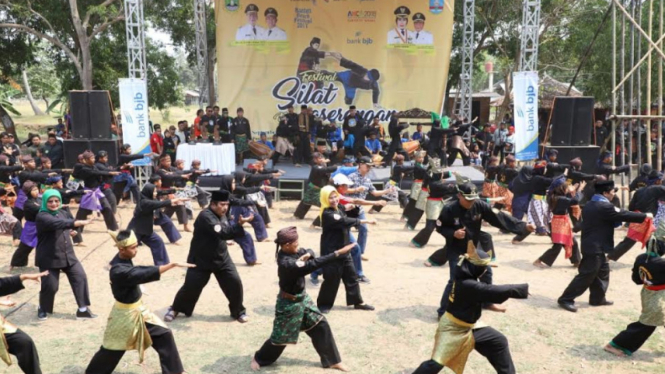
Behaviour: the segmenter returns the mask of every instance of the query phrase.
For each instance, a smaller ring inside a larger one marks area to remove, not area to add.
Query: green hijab
[[[45,191],[43,195],[42,196],[42,200],[40,212],[46,212],[52,215],[56,215],[62,203],[62,198],[60,192],[54,189],[50,189],[50,190]],[[61,203],[57,210],[53,211],[48,209],[47,204],[48,200],[52,197],[56,196],[59,199]]]

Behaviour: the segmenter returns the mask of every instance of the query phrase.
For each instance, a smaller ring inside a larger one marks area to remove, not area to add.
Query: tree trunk
[[[34,98],[33,98],[28,78],[26,69],[24,68],[22,71],[22,77],[26,95],[33,111],[35,115],[44,115],[44,113],[38,106]]]
[[[509,69],[506,74],[504,78],[505,86],[504,98],[497,117],[494,121],[498,122],[502,121],[505,115],[509,110],[510,105],[512,101],[511,99],[512,87],[513,87],[512,74],[514,69]]]
[[[48,110],[48,109],[50,105],[50,104],[46,96],[44,95],[42,95],[42,100],[45,102],[47,110]]]
[[[1,104],[0,105],[0,121],[6,132],[7,132],[14,135],[17,144],[20,144],[20,140],[17,135],[13,120],[12,119],[8,112],[3,108]]]
[[[81,81],[83,90],[89,91],[93,89],[93,78],[92,80],[93,73],[92,58],[90,48],[90,39],[86,36],[79,36],[82,60],[82,72]]]

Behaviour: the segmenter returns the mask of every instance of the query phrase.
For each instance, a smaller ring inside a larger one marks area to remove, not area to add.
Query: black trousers
[[[179,374],[184,372],[184,370],[172,332],[168,329],[159,326],[146,323],[146,327],[153,342],[152,347],[158,353],[161,367],[163,374]],[[120,351],[110,350],[100,347],[100,350],[94,355],[85,372],[87,374],[112,374],[114,370],[124,355],[126,351]]]
[[[294,213],[294,216],[299,219],[304,219],[306,214],[307,214],[311,207],[312,206],[308,204],[301,200],[296,209]]]
[[[103,192],[109,203],[114,214],[117,214],[117,200],[115,194],[114,194],[112,189],[108,188],[103,190]]]
[[[241,280],[234,264],[230,259],[222,268],[215,270],[210,270],[198,268],[189,268],[187,271],[184,284],[178,292],[175,297],[172,307],[175,312],[183,313],[187,316],[191,316],[202,291],[209,281],[211,274],[214,274],[222,291],[229,302],[229,307],[231,315],[235,320],[245,313],[246,309],[243,305],[243,286]]]
[[[500,160],[498,161],[501,163],[503,163],[504,158],[505,154],[504,149],[505,146],[504,145],[498,146],[495,145],[493,152],[492,152],[494,156],[499,156]]]
[[[617,261],[635,245],[636,241],[627,237],[625,237],[619,244],[615,246],[613,250],[608,253],[607,258],[610,260]]]
[[[418,232],[411,242],[418,247],[422,247],[426,246],[430,238],[436,227],[436,220],[426,220],[426,226]]]
[[[298,143],[295,148],[294,163],[299,164],[305,163],[309,164],[312,160],[312,154],[310,142],[310,137],[308,133],[304,132],[299,132],[298,137]]]
[[[486,357],[498,374],[515,374],[516,372],[509,349],[509,345],[506,337],[498,331],[490,327],[485,327],[478,329],[474,329],[473,334],[475,342],[475,350],[482,355]],[[435,374],[440,372],[444,367],[432,359],[422,363],[413,374]]]
[[[102,207],[101,213],[104,219],[106,226],[108,230],[115,231],[119,230],[118,224],[116,220],[111,206],[107,198],[105,197],[99,200]],[[85,209],[79,207],[75,219],[78,220],[85,220],[92,212],[91,210]],[[83,225],[76,230],[80,233],[84,232],[83,231]]]
[[[416,208],[416,200],[409,198],[407,205],[404,210],[403,215],[406,219],[408,228],[414,230],[424,213],[424,211]]]
[[[77,230],[75,230],[76,234],[76,235],[72,237],[73,243],[78,244],[78,243],[82,243],[83,241],[81,233]],[[70,208],[68,206],[66,207],[61,208],[61,211],[65,212],[65,213],[70,219],[74,219],[74,215],[71,212]]]
[[[341,362],[341,358],[339,353],[330,327],[324,317],[315,327],[305,332],[310,338],[315,349],[320,356],[322,367],[327,368]],[[281,355],[286,347],[286,345],[273,345],[269,338],[255,354],[254,358],[261,367],[273,364]]]
[[[436,250],[428,259],[428,260],[432,265],[437,266],[442,266],[446,264],[448,260],[447,251],[447,245],[442,248]]]
[[[574,303],[575,299],[580,296],[588,289],[590,290],[589,304],[596,305],[605,302],[605,295],[609,285],[610,270],[605,255],[601,254],[583,254],[578,270],[578,274],[571,282],[562,295],[558,300],[561,303]]]
[[[23,267],[28,266],[28,260],[29,256],[33,249],[34,248],[22,242],[20,242],[11,259],[10,266],[15,267]]]
[[[4,334],[7,345],[8,352],[17,357],[18,365],[24,374],[41,374],[40,362],[37,349],[31,337],[18,328],[15,333],[8,334]]]
[[[390,166],[395,154],[402,154],[408,160],[408,154],[404,151],[401,140],[400,138],[392,138],[384,161]]]
[[[335,301],[341,280],[344,284],[346,291],[346,304],[351,305],[362,304],[363,302],[357,277],[357,273],[352,260],[351,256],[347,254],[335,261],[323,267],[322,271],[324,280],[321,285],[319,294],[317,300],[317,306],[321,309],[332,309]]]
[[[539,259],[541,261],[551,267],[561,251],[565,247],[561,244],[553,244],[551,248],[544,252]],[[570,261],[572,264],[576,264],[580,263],[581,256],[577,240],[573,237],[573,245],[572,256],[570,257]]]
[[[12,208],[12,213],[14,217],[18,219],[18,221],[15,226],[14,228],[13,235],[12,234],[13,239],[20,239],[20,237],[22,233],[22,221],[24,217],[24,212],[22,209],[15,207]]]
[[[187,224],[189,219],[185,205],[177,205],[175,206],[169,206],[164,208],[163,212],[166,216],[171,218],[175,212],[179,224]]]
[[[371,194],[367,194],[366,199],[368,201],[379,201],[384,200],[383,198],[379,196],[375,196]],[[381,212],[381,211],[383,208],[383,206],[371,206],[370,211]]]
[[[470,157],[464,155],[464,153],[460,150],[456,148],[451,148],[450,153],[448,160],[448,165],[453,165],[453,164],[456,159],[458,154],[461,156],[463,163],[464,166],[469,166],[470,164]]]
[[[59,280],[60,272],[65,273],[71,286],[76,301],[79,308],[91,305],[89,295],[88,280],[84,269],[80,262],[76,262],[68,267],[62,268],[46,268],[40,267],[40,272],[48,270],[49,274],[41,279],[41,288],[39,298],[39,305],[45,313],[53,314],[53,309],[55,296],[59,288]]]
[[[636,352],[656,330],[656,326],[648,326],[639,322],[635,322],[628,325],[626,329],[618,334],[612,341],[613,344],[619,347],[629,351],[632,353]]]

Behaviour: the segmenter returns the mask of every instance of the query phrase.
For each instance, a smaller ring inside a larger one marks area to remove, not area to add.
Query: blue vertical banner
[[[119,79],[119,90],[123,137],[124,142],[131,145],[132,153],[143,154],[151,153],[150,143],[149,118],[146,81],[141,79],[127,78]],[[133,164],[139,166],[148,165],[152,162],[147,157],[142,159],[133,161]]]
[[[538,88],[539,83],[538,72],[517,72],[513,73],[514,118],[516,159],[519,161],[527,161],[536,159],[538,156],[539,140],[538,135]]]

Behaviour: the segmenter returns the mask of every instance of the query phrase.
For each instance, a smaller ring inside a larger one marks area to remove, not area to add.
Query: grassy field
[[[504,304],[509,310],[504,314],[485,312],[481,320],[507,335],[518,373],[536,374],[543,373],[614,373],[629,374],[662,373],[665,362],[665,341],[662,329],[658,329],[641,350],[630,358],[619,359],[604,352],[601,347],[629,323],[638,319],[640,309],[639,288],[630,281],[631,263],[640,250],[634,248],[612,270],[608,299],[615,301],[614,307],[589,308],[587,294],[578,299],[579,313],[573,314],[557,308],[556,300],[577,271],[561,256],[552,269],[543,270],[532,267],[531,262],[549,247],[548,238],[531,236],[521,246],[510,245],[511,236],[499,234],[494,228],[488,228],[497,246],[499,268],[495,269],[494,283],[500,284],[529,282],[531,297],[526,300],[511,300]],[[448,268],[425,268],[422,263],[432,251],[444,244],[444,239],[435,233],[426,249],[416,249],[408,246],[409,239],[416,233],[403,230],[398,207],[391,205],[375,216],[379,224],[370,228],[365,272],[373,283],[361,286],[363,299],[377,308],[375,312],[356,311],[344,305],[344,291],[341,285],[336,305],[328,317],[344,362],[358,374],[397,374],[410,373],[431,354],[436,326],[436,311],[448,274]],[[244,264],[238,245],[229,248],[244,284],[244,303],[252,320],[243,326],[230,318],[226,300],[214,279],[209,282],[191,318],[179,318],[171,324],[186,370],[190,373],[249,373],[250,357],[270,335],[273,318],[275,297],[278,289],[273,243],[256,243],[261,266],[249,267]],[[11,321],[31,335],[39,350],[44,373],[81,374],[101,343],[106,319],[113,302],[105,265],[116,252],[99,219],[83,232],[87,246],[75,248],[89,276],[92,308],[101,317],[92,321],[75,321],[76,305],[66,278],[62,277],[54,314],[46,322],[38,322],[36,315],[39,286],[33,283],[13,297],[19,306],[2,311]],[[275,365],[261,370],[267,373],[308,374],[330,372],[321,369],[318,357],[306,335],[302,334],[298,345],[288,347]],[[320,231],[308,228],[316,213],[313,208],[305,221],[293,221],[292,214],[297,202],[281,201],[270,212],[273,222],[269,232],[272,237],[279,228],[295,224],[300,229],[300,245],[318,250]],[[148,284],[144,300],[151,309],[161,316],[184,281],[184,271],[177,269],[165,274],[159,282]],[[150,349],[143,366],[138,366],[136,351],[125,355],[115,373],[130,374],[160,373],[157,355]],[[485,358],[472,352],[465,374],[484,374],[493,372]],[[183,233],[182,246],[166,245],[172,261],[186,261],[191,233]],[[8,237],[0,240],[0,276],[8,275],[8,265],[13,250]],[[135,264],[153,264],[148,249],[141,246]],[[131,217],[132,206],[118,209],[125,226]],[[20,373],[14,364],[10,368],[0,367],[0,373]],[[307,283],[308,292],[315,300],[319,289]],[[615,240],[620,240],[627,232],[619,229]]]
[[[46,133],[46,127],[56,126],[58,115],[48,115],[36,116],[27,101],[16,101],[13,106],[21,113],[21,116],[12,116],[17,128],[17,132],[22,141],[31,132]],[[188,120],[191,124],[195,117],[198,106],[188,106],[186,107],[172,107],[168,108],[164,111],[160,111],[152,109],[150,111],[150,117],[155,124],[160,123],[163,127],[166,125],[176,125],[179,120]],[[42,110],[45,110],[45,103],[41,100],[38,104]]]

